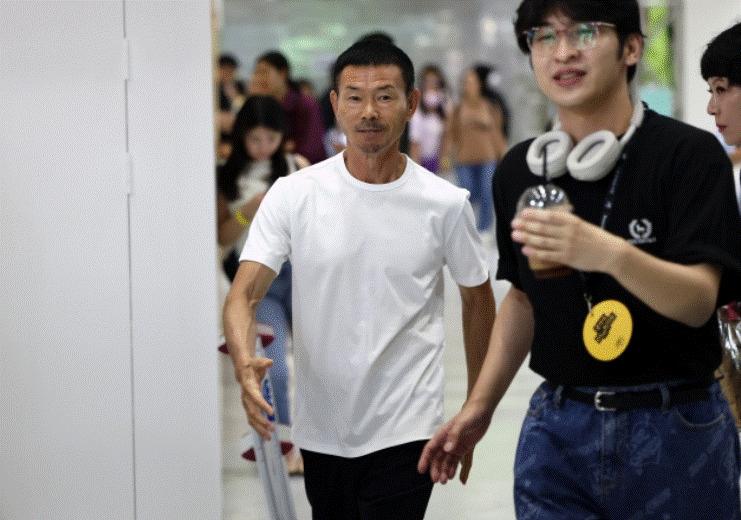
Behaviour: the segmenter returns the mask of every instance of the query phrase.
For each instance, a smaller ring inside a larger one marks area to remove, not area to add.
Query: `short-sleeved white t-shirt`
[[[398,180],[385,184],[365,184],[350,175],[341,154],[277,181],[267,193],[252,224],[241,259],[258,262],[278,272],[284,260],[291,259],[293,271],[293,337],[296,384],[293,408],[293,440],[300,448],[343,457],[357,457],[392,446],[430,438],[443,421],[443,265],[447,265],[455,281],[462,286],[474,287],[487,281],[489,270],[467,193],[407,159],[405,171]]]

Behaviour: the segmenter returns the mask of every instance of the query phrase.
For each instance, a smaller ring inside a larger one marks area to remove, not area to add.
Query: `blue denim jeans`
[[[480,231],[488,229],[492,225],[493,215],[492,188],[492,180],[497,162],[489,162],[478,164],[457,164],[455,167],[459,186],[469,191],[471,195],[470,200],[475,209],[478,207],[477,228]]]
[[[273,364],[269,369],[270,378],[273,390],[277,423],[290,425],[290,414],[288,381],[289,377],[286,359],[286,347],[287,337],[290,332],[291,318],[291,267],[290,262],[285,262],[281,270],[272,283],[265,296],[256,309],[256,321],[272,326],[274,337],[273,341],[265,349],[265,355],[273,360]]]
[[[593,406],[563,398],[558,390],[544,382],[534,393],[524,421],[515,458],[515,506],[518,520],[737,520],[741,519],[739,489],[739,435],[727,403],[717,383],[711,386],[709,400],[661,408],[647,408],[618,412],[600,412]]]

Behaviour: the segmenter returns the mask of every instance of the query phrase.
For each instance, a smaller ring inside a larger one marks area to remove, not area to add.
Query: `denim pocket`
[[[527,469],[535,456],[535,451],[531,443],[527,440],[532,430],[537,427],[542,416],[545,408],[553,396],[553,392],[549,391],[545,382],[541,386],[536,389],[531,398],[529,406],[523,421],[515,453],[515,475]]]
[[[729,418],[724,410],[714,398],[709,400],[696,402],[675,406],[672,411],[680,425],[690,430],[705,430],[713,428],[724,423]]]

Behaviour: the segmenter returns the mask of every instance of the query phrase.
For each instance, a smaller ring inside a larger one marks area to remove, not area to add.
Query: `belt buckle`
[[[616,408],[610,408],[606,407],[601,404],[601,400],[603,396],[611,396],[615,395],[615,392],[598,390],[594,396],[594,405],[597,410],[601,412],[613,412],[617,410]]]

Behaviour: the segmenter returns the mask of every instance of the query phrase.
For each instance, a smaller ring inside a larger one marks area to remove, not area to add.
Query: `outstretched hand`
[[[275,430],[274,426],[265,415],[271,416],[274,415],[274,410],[264,398],[261,389],[261,383],[266,374],[268,368],[273,364],[273,360],[266,358],[258,357],[252,359],[247,368],[240,377],[241,393],[242,402],[248,417],[249,424],[263,437],[268,440],[272,439],[269,433]]]
[[[440,428],[424,448],[418,464],[418,472],[423,473],[429,470],[431,478],[434,482],[444,484],[455,477],[458,464],[461,463],[460,481],[465,485],[472,465],[473,450],[475,445],[484,435],[488,427],[491,415],[468,404],[457,415]]]

